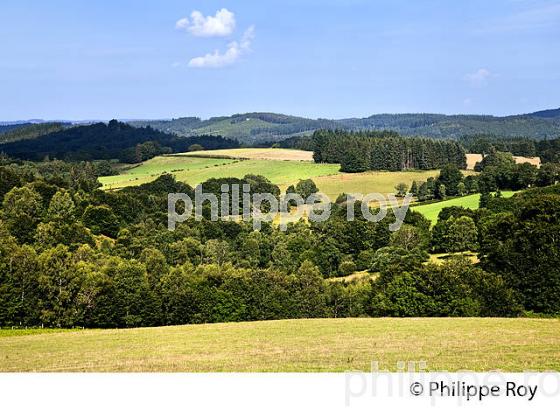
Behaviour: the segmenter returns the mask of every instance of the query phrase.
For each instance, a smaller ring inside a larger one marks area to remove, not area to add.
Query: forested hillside
[[[19,123],[0,123],[0,135],[1,135],[11,130],[13,130],[17,128],[22,127],[29,125],[31,124],[29,123],[21,123],[17,122]]]
[[[150,126],[156,129],[177,134],[181,136],[189,136],[202,134],[209,135],[219,135],[229,138],[233,138],[245,144],[253,144],[261,142],[268,142],[279,141],[286,138],[303,133],[310,133],[318,128],[335,129],[342,126],[335,121],[331,120],[316,120],[280,114],[266,113],[248,113],[246,114],[236,114],[229,117],[214,117],[204,121],[194,117],[179,118],[167,121],[134,121],[129,124],[136,126]]]
[[[195,117],[189,117],[170,120],[146,121],[133,121],[130,125],[139,126],[149,126],[162,131],[184,136],[201,134],[218,135],[235,139],[246,144],[280,141],[294,136],[309,134],[318,129],[341,129],[350,131],[389,130],[395,131],[402,135],[412,135],[439,138],[458,138],[466,135],[491,134],[501,137],[525,137],[533,139],[551,138],[560,136],[560,117],[557,110],[548,110],[531,114],[501,117],[478,115],[407,114],[379,114],[364,118],[353,118],[336,120],[320,119],[312,119],[272,113],[256,113],[238,114],[228,117],[215,117],[203,121]]]
[[[161,154],[186,151],[190,148],[203,149],[234,148],[240,146],[237,141],[226,139],[220,137],[203,135],[190,138],[182,138],[156,130],[150,127],[140,128],[133,127],[127,124],[112,120],[108,124],[102,123],[74,127],[54,132],[31,139],[21,140],[1,145],[0,150],[6,154],[18,158],[36,160],[40,160],[46,157],[71,160],[117,159],[123,162],[133,163],[142,161]],[[14,132],[22,130],[17,128]]]
[[[458,138],[465,135],[472,135],[485,133],[503,137],[527,137],[535,139],[541,139],[560,136],[560,118],[544,118],[527,115],[500,117],[477,115],[450,115],[428,114],[380,114],[361,119],[348,119],[339,121],[345,129],[356,130],[387,129],[396,131],[403,135],[418,135],[439,138]]]
[[[529,114],[528,115],[532,117],[545,118],[556,118],[556,119],[560,118],[560,108],[556,109],[552,109],[539,111]]]
[[[67,123],[51,122],[46,123],[30,124],[24,124],[13,127],[5,132],[0,134],[0,144],[3,144],[23,140],[32,139],[55,132],[60,131],[71,125]]]
[[[551,109],[528,114],[500,117],[481,115],[405,114],[377,114],[366,118],[328,119],[313,119],[281,114],[258,112],[215,117],[205,120],[195,117],[184,117],[166,120],[133,120],[125,122],[136,128],[148,128],[181,137],[187,137],[203,135],[221,136],[225,138],[234,139],[245,145],[264,145],[304,135],[310,135],[318,129],[356,131],[387,130],[394,131],[404,136],[421,136],[433,138],[449,138],[453,139],[481,134],[492,135],[497,138],[526,138],[540,140],[560,137],[560,109]],[[0,143],[35,137],[48,133],[39,130],[50,131],[45,124],[8,124],[0,126]],[[1,135],[14,128],[14,133],[9,136]],[[19,135],[15,129],[28,128]],[[83,124],[73,123],[78,126]]]

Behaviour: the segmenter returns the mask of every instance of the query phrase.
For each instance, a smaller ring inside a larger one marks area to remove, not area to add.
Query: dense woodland
[[[11,128],[8,127],[3,133],[0,127],[0,144],[3,144],[22,140],[33,139],[52,133],[60,131],[71,125],[57,122],[46,122],[48,123],[28,124],[20,124]]]
[[[466,161],[465,150],[458,142],[450,140],[435,140],[424,138],[404,138],[395,133],[390,131],[350,133],[338,130],[333,131],[321,130],[313,133],[313,155],[315,162],[340,163],[342,172],[362,172],[368,170],[381,170],[398,171],[408,169],[437,169],[448,163],[454,164],[461,169],[466,168]]]
[[[289,137],[303,133],[310,133],[319,128],[334,129],[342,127],[339,123],[333,120],[311,119],[287,115],[270,113],[247,113],[228,116],[214,117],[204,120],[194,117],[186,117],[169,120],[153,121],[135,121],[130,123],[135,126],[149,126],[155,129],[185,137],[203,134],[217,134],[238,141],[243,144],[249,145],[268,144],[280,141]]]
[[[489,187],[483,208],[476,211],[454,208],[445,210],[434,227],[421,215],[410,210],[400,231],[389,231],[390,217],[377,224],[358,217],[353,221],[346,221],[346,206],[360,206],[359,202],[337,201],[331,218],[327,222],[291,224],[285,233],[265,222],[261,231],[253,231],[251,222],[189,220],[178,225],[175,231],[167,230],[167,193],[172,192],[192,193],[192,188],[165,175],[151,183],[114,192],[99,191],[97,177],[106,163],[24,162],[3,158],[0,175],[0,326],[121,327],[289,318],[367,316],[515,316],[525,314],[560,314],[560,185],[560,172],[552,173],[551,187],[533,188],[506,200]],[[451,252],[478,251],[480,263],[476,265],[458,255],[441,265],[428,263],[429,252]],[[257,191],[280,192],[263,177],[249,175],[242,179]],[[451,190],[458,168],[449,165],[435,181]],[[495,154],[498,164],[484,164],[479,185],[486,186],[491,170],[502,169],[502,158]],[[331,279],[358,271],[372,272],[372,276],[348,283]],[[217,190],[221,183],[240,182],[216,178],[203,184],[208,191]],[[314,188],[307,182],[291,189],[311,192]]]
[[[203,135],[187,138],[180,138],[174,135],[155,130],[149,127],[137,128],[124,123],[113,120],[108,123],[98,123],[64,129],[27,139],[22,139],[13,142],[0,145],[0,151],[13,157],[32,160],[41,160],[45,158],[59,159],[75,161],[88,160],[100,160],[117,159],[123,162],[136,163],[163,154],[188,151],[193,145],[201,145],[207,149],[238,148],[239,142],[217,136],[207,136]],[[19,128],[13,131],[21,133],[30,128]]]
[[[456,139],[466,135],[473,135],[488,133],[504,138],[521,137],[536,139],[556,138],[560,133],[560,109],[556,109],[521,115],[498,117],[483,115],[451,115],[418,113],[412,114],[377,114],[364,118],[350,118],[337,120],[323,119],[312,119],[273,113],[253,113],[237,114],[227,117],[214,117],[206,120],[190,117],[169,120],[139,121],[131,122],[136,126],[147,126],[180,136],[189,136],[209,133],[235,139],[244,144],[257,144],[277,142],[287,138],[311,133],[320,129],[339,129],[347,131],[371,131],[390,130],[406,136],[422,136],[441,139]]]
[[[489,133],[497,136],[509,138],[514,137],[526,137],[540,140],[541,139],[557,137],[560,133],[560,109],[544,111],[523,115],[516,115],[501,117],[486,115],[454,115],[432,114],[377,114],[363,119],[345,119],[339,121],[345,130],[357,131],[380,130],[392,130],[407,136],[421,135],[433,138],[456,139],[466,135],[475,135],[485,133]]]
[[[30,123],[0,123],[0,135],[1,135],[9,131],[25,126],[30,125]]]

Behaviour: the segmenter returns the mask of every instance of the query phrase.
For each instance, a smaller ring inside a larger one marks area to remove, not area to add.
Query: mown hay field
[[[247,159],[279,160],[298,161],[313,161],[313,152],[293,149],[273,148],[241,148],[237,149],[232,149],[210,150],[197,151],[180,154],[175,154],[178,156],[205,157],[223,157]]]
[[[378,361],[380,369],[396,371],[398,362],[425,361],[428,371],[454,371],[465,370],[480,371],[501,370],[510,372],[560,370],[560,319],[496,318],[357,318],[351,319],[310,319],[211,324],[113,330],[86,330],[69,332],[10,335],[0,338],[0,372],[37,371],[57,372],[78,371],[112,371],[125,372],[152,371],[175,372],[339,372],[351,370],[370,371],[372,361]]]
[[[541,163],[540,157],[532,157],[516,156],[512,156],[517,164],[526,163],[540,167]],[[466,154],[467,162],[467,170],[474,170],[476,163],[481,161],[483,157],[481,154]]]

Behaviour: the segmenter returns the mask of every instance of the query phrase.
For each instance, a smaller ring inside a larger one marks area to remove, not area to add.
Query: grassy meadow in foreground
[[[360,319],[314,319],[212,324],[114,330],[94,330],[0,337],[0,371],[178,371],[197,372],[226,371],[289,372],[370,370],[371,361],[378,361],[380,369],[396,371],[397,361],[426,361],[427,370],[466,370],[487,371],[560,370],[560,319],[437,318],[364,318]]]

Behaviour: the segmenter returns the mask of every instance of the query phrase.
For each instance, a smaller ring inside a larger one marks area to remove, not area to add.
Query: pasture
[[[425,361],[428,371],[457,371],[462,369],[476,371],[504,370],[510,372],[560,370],[560,319],[448,318],[356,318],[350,319],[310,319],[210,324],[112,330],[90,330],[0,337],[0,372],[36,371],[57,372],[79,371],[100,372],[116,371],[123,372],[156,371],[175,372],[339,372],[351,370],[370,371],[371,361],[378,361],[380,369],[396,371],[398,361]]]
[[[363,194],[376,193],[386,194],[395,192],[395,186],[401,182],[406,183],[409,188],[413,181],[423,182],[430,177],[437,177],[439,174],[439,170],[429,170],[423,171],[411,170],[409,171],[398,171],[394,172],[386,171],[371,171],[360,173],[343,173],[339,172],[333,175],[324,176],[320,176],[313,179],[320,191],[326,194],[334,201],[340,193],[359,193]]]
[[[99,180],[102,184],[104,189],[115,189],[138,185],[153,181],[159,176],[165,173],[177,174],[180,173],[195,173],[200,172],[211,167],[216,167],[233,163],[236,160],[230,159],[189,158],[188,161],[181,157],[169,156],[159,156],[137,165],[127,165],[120,167],[118,175],[100,177]]]
[[[105,189],[115,189],[138,185],[152,181],[164,173],[170,173],[176,176],[177,180],[188,183],[193,187],[209,178],[234,177],[240,178],[248,174],[263,175],[283,191],[291,184],[295,184],[302,179],[313,179],[321,192],[326,193],[333,202],[340,193],[359,193],[366,194],[375,192],[386,194],[395,192],[395,185],[402,181],[410,187],[414,180],[420,182],[439,174],[439,170],[430,170],[424,171],[412,170],[396,172],[382,171],[374,171],[352,174],[339,172],[339,164],[319,164],[312,162],[312,152],[286,149],[254,148],[202,151],[156,157],[139,165],[122,167],[119,175],[98,178]],[[472,171],[465,171],[466,175]]]
[[[153,180],[164,173],[173,173],[179,181],[185,182],[194,187],[198,184],[211,178],[232,177],[241,178],[248,174],[254,174],[263,175],[276,185],[287,186],[302,179],[337,173],[340,165],[334,164],[316,164],[312,162],[301,161],[268,160],[258,159],[250,160],[198,157],[179,155],[166,156],[156,157],[132,168],[123,170],[119,175],[99,178],[105,189],[115,189],[142,184]]]
[[[438,215],[442,209],[447,207],[458,206],[470,209],[479,209],[480,194],[473,194],[465,196],[428,204],[414,206],[409,209],[411,209],[422,214],[434,224],[437,222]],[[508,198],[516,193],[512,191],[504,191],[502,193],[503,197]]]

